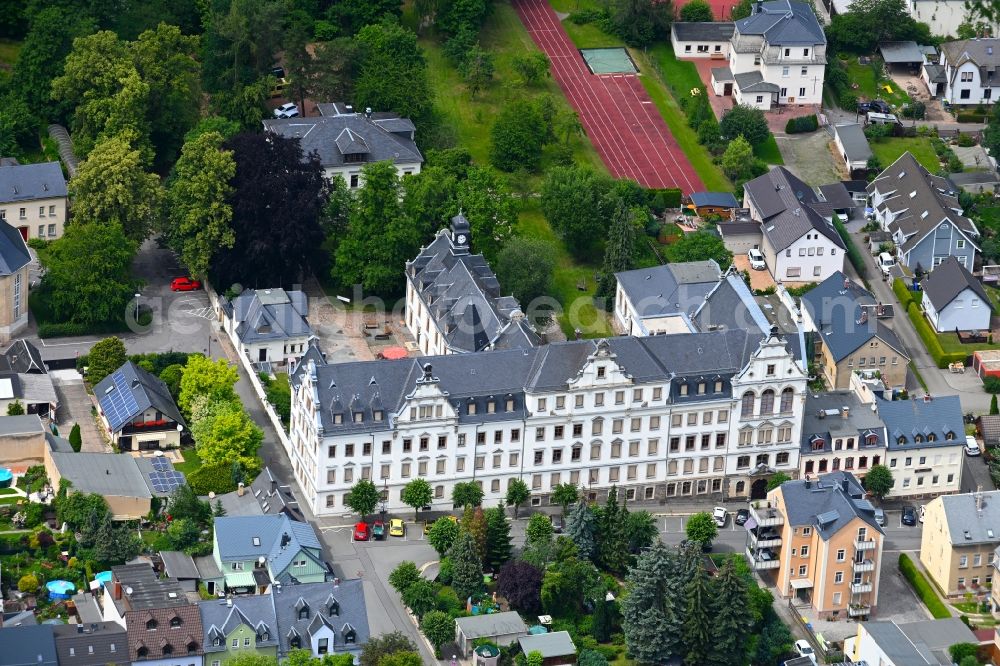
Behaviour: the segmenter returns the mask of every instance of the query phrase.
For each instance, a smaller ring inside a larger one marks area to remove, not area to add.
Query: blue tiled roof
[[[291,520],[285,515],[267,516],[240,516],[216,518],[214,525],[220,559],[224,561],[256,559],[263,556],[270,562],[271,571],[276,574],[284,570],[302,549],[321,550],[320,541],[310,524]],[[286,534],[290,539],[283,547],[282,540]]]
[[[903,450],[907,448],[935,446],[936,447],[964,445],[964,422],[959,396],[939,396],[927,401],[921,399],[889,401],[877,399],[878,412],[886,426],[889,450]],[[932,434],[935,441],[927,441]],[[900,444],[900,438],[905,438],[904,442]],[[921,442],[915,441],[919,435]]]

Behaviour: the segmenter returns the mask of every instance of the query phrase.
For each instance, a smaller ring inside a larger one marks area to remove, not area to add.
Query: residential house
[[[481,481],[487,503],[500,500],[513,479],[521,478],[532,487],[533,502],[541,504],[561,482],[582,486],[594,500],[614,485],[628,501],[699,495],[763,496],[769,475],[797,470],[806,376],[789,341],[779,334],[728,327],[710,332],[551,343],[537,348],[384,361],[329,363],[308,353],[293,376],[292,429],[288,451],[300,486],[315,515],[343,514],[344,496],[359,479],[370,479],[387,490],[387,510],[404,508],[400,493],[413,477],[425,478],[433,486],[433,506],[451,508],[451,487],[457,482]]]
[[[59,161],[31,164],[20,164],[13,160],[4,160],[0,167],[0,221],[5,221],[15,227],[25,241],[31,238],[51,240],[61,236],[67,220],[67,185]]]
[[[104,622],[115,622],[125,628],[128,614],[132,612],[181,607],[189,605],[185,593],[176,580],[169,578],[160,578],[150,564],[138,562],[130,564],[111,567],[112,579],[102,584],[102,592],[99,598]]]
[[[735,22],[734,31],[730,41],[728,67],[712,69],[712,86],[716,95],[726,95],[731,92],[735,102],[766,110],[778,105],[820,105],[822,100],[826,52],[826,37],[813,9],[808,4],[794,0],[755,2],[751,16]]]
[[[734,23],[721,21],[709,22],[692,22],[674,21],[671,26],[671,42],[674,54],[679,58],[705,58],[725,61],[729,59],[729,51],[735,28]]]
[[[303,291],[273,288],[243,291],[231,301],[222,300],[223,324],[237,350],[248,358],[251,364],[266,364],[285,365],[298,359],[304,352],[309,342],[315,335],[307,320],[309,313],[307,296]]]
[[[846,389],[850,387],[851,374],[857,371],[876,373],[887,388],[904,388],[909,358],[903,345],[891,328],[882,321],[892,310],[878,302],[872,294],[847,278],[843,273],[837,272],[802,296],[800,303],[804,329],[812,334],[815,359],[819,363],[827,384],[833,389]]]
[[[907,400],[890,401],[876,398],[875,402],[878,413],[886,426],[887,446],[886,462],[894,477],[894,485],[889,497],[894,498],[934,497],[941,494],[956,493],[961,489],[964,441],[964,419],[958,395],[950,395]]]
[[[964,215],[955,189],[947,179],[930,173],[907,151],[868,185],[868,191],[875,218],[885,231],[890,232],[897,247],[897,261],[914,271],[930,272],[950,256],[954,256],[960,264],[970,269],[974,266],[979,232],[974,223]]]
[[[729,217],[735,209],[739,208],[739,203],[731,192],[693,192],[689,196],[690,205],[698,215],[703,217],[711,215]],[[673,23],[675,27],[683,24]]]
[[[53,626],[47,624],[33,625],[28,625],[0,627],[0,666],[59,666],[54,635]]]
[[[887,666],[954,666],[948,651],[949,647],[957,643],[970,643],[979,645],[980,641],[968,626],[956,617],[904,623],[898,623],[894,620],[884,621],[870,621],[859,623],[857,634],[845,640],[845,654],[853,663],[864,662],[870,665]]]
[[[200,574],[192,556],[186,553],[178,551],[160,551],[159,556],[164,573],[170,578],[176,580],[185,592],[196,592],[200,578]]]
[[[227,516],[246,515],[277,515],[284,514],[293,520],[304,521],[304,517],[290,486],[279,479],[269,467],[265,467],[248,488],[241,484],[236,491],[217,496],[217,500],[221,503]]]
[[[202,622],[198,606],[186,603],[178,606],[152,608],[128,611],[125,618],[130,660],[133,665],[140,664],[144,666],[204,666],[204,654]]]
[[[641,269],[620,272],[615,274],[617,282],[613,323],[616,329],[624,334],[641,336],[671,333],[686,333],[695,330],[689,316],[705,301],[705,297],[717,286],[723,274],[719,266],[713,259],[702,261],[672,263]]]
[[[520,638],[528,634],[528,628],[515,610],[497,613],[455,618],[455,640],[462,658],[469,658],[473,649],[473,643],[478,639],[487,639],[500,647],[508,646]]]
[[[42,464],[45,457],[45,450],[48,446],[47,437],[48,431],[37,415],[0,416],[0,465],[7,467],[17,467],[26,468],[32,465]]]
[[[31,260],[25,241],[17,230],[9,224],[0,219],[0,341],[5,342],[10,340],[28,325],[28,300],[29,296],[28,267]]]
[[[284,514],[276,515],[218,517],[214,523],[213,558],[224,580],[214,580],[216,590],[223,585],[227,591],[264,594],[277,582],[287,584],[292,582],[305,583],[321,582],[333,578],[328,565],[323,561],[320,542],[312,526],[308,523],[294,521]]]
[[[845,256],[845,245],[832,222],[834,211],[818,193],[783,167],[778,167],[744,184],[744,204],[754,220],[760,220],[763,242],[761,249],[769,270],[777,282],[815,282],[824,280],[834,273],[842,270]]]
[[[180,447],[183,430],[187,425],[165,383],[157,377],[131,361],[127,362],[95,385],[93,394],[97,397],[99,422],[119,451],[134,451],[155,450]]]
[[[838,153],[844,161],[848,171],[852,173],[860,171],[867,171],[869,161],[873,155],[867,139],[860,124],[856,123],[839,123],[834,126],[834,140]]]
[[[992,302],[981,282],[976,278],[954,257],[948,257],[922,283],[923,294],[922,305],[925,314],[936,331],[940,332],[959,331],[989,331],[991,327],[990,322],[993,311]]]
[[[876,521],[873,506],[865,497],[865,490],[851,473],[841,470],[809,479],[788,481],[768,493],[766,502],[752,502],[750,509],[753,526],[748,529],[746,554],[753,569],[772,578],[781,598],[796,597],[796,603],[808,605],[817,617],[828,620],[866,618],[877,610],[884,533]]]
[[[518,642],[524,656],[535,652],[541,653],[543,666],[574,666],[577,662],[577,650],[568,631],[558,631],[541,634],[531,634],[519,637]]]
[[[968,593],[979,594],[985,593],[992,586],[997,548],[1000,544],[1000,490],[939,496],[926,504],[921,538],[920,561],[926,573],[947,597],[961,597]]]
[[[200,614],[206,666],[222,666],[243,655],[249,654],[277,658],[280,632],[277,621],[273,599],[270,594],[258,595],[199,602],[197,608]]]
[[[814,478],[818,474],[843,470],[860,477],[864,476],[871,467],[881,463],[886,450],[885,426],[878,414],[852,390],[837,390],[828,392],[807,395],[803,418],[802,445],[800,457],[800,475],[804,478]]]
[[[353,191],[363,185],[363,167],[367,164],[385,161],[393,162],[399,177],[419,173],[424,159],[414,140],[416,128],[411,120],[390,112],[372,112],[369,108],[362,113],[343,103],[322,103],[315,105],[321,116],[280,119],[263,120],[265,130],[287,138],[299,139],[303,156],[316,152],[327,179],[340,176]]]
[[[941,44],[937,65],[939,69],[929,69],[924,73],[925,80],[932,81],[931,94],[939,97],[947,103],[953,105],[992,105],[1000,92],[1000,39],[987,37],[952,41]],[[951,4],[948,0],[944,4]]]
[[[58,488],[61,480],[65,479],[73,483],[70,492],[95,493],[104,496],[115,520],[137,520],[149,515],[153,492],[148,474],[154,471],[147,459],[138,459],[127,453],[117,454],[104,453],[49,451],[46,456],[44,463],[48,477],[53,488]],[[170,492],[162,493],[157,492],[157,496],[167,496]],[[145,466],[149,466],[149,471],[144,473]]]
[[[281,586],[272,592],[279,630],[279,657],[285,658],[292,649],[308,649],[313,657],[320,658],[327,654],[359,653],[370,636],[362,579]]]
[[[513,296],[502,296],[499,282],[483,256],[470,254],[471,232],[468,220],[461,213],[452,218],[450,230],[440,230],[430,245],[422,249],[415,259],[406,263],[406,290],[404,319],[422,354],[435,355],[476,352],[486,350],[534,348],[541,342]]]
[[[60,666],[130,666],[129,644],[125,629],[115,622],[97,622],[72,625],[53,625],[53,631],[57,655]],[[0,663],[5,663],[1,656]]]
[[[12,402],[20,402],[27,414],[37,414],[43,418],[48,418],[53,415],[58,407],[58,398],[51,377],[38,349],[31,343],[23,339],[16,339],[0,356],[0,413],[5,413]]]

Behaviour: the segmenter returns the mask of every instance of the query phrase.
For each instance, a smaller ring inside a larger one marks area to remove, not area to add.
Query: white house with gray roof
[[[866,170],[869,160],[873,155],[867,139],[860,124],[856,123],[840,123],[834,126],[834,140],[838,152],[844,161],[849,172]]]
[[[360,653],[369,636],[369,628],[362,579],[351,579],[328,582],[291,585],[276,587],[272,595],[279,631],[279,658],[283,659],[291,650],[302,649],[309,650],[313,657],[320,658],[327,654]]]
[[[919,399],[889,401],[876,398],[875,405],[880,417],[886,425],[887,443],[886,463],[893,475],[894,484],[889,496],[893,498],[924,498],[959,492],[961,487],[965,430],[961,405],[958,395],[943,395]]]
[[[817,192],[782,166],[744,184],[744,205],[754,220],[761,220],[762,249],[767,267],[777,282],[821,282],[842,269],[845,256],[845,244],[831,221],[837,210],[826,199],[824,190]]]
[[[419,173],[424,159],[415,142],[415,127],[411,120],[389,112],[356,111],[349,105],[341,103],[321,103],[316,106],[321,116],[263,120],[264,129],[285,137],[299,139],[304,156],[316,151],[327,179],[340,176],[352,191],[363,185],[362,169],[366,164],[384,161],[392,161],[400,177]]]
[[[780,471],[796,473],[806,376],[787,340],[775,334],[729,327],[714,332],[552,343],[541,347],[383,361],[328,363],[310,349],[294,373],[289,457],[304,497],[316,515],[339,515],[345,511],[344,497],[358,480],[368,479],[387,490],[388,510],[404,508],[401,493],[409,481],[420,476],[432,485],[435,509],[451,509],[451,491],[457,482],[481,483],[487,504],[500,500],[514,478],[528,482],[535,504],[547,502],[554,487],[566,481],[584,489],[594,499],[616,485],[627,500],[693,496],[740,497],[764,495],[767,478]]]
[[[899,624],[895,620],[862,622],[858,626],[857,635],[845,639],[844,653],[854,663],[863,661],[874,666],[952,666],[953,662],[948,651],[949,647],[957,643],[979,644],[979,640],[969,627],[957,617],[942,618]]]
[[[4,160],[0,167],[0,220],[5,221],[15,227],[24,239],[35,238],[50,240],[61,237],[67,220],[67,185],[59,161],[34,164],[21,164]]]
[[[694,330],[689,317],[703,302],[719,281],[723,272],[714,260],[710,260],[674,263],[647,268],[620,272],[615,274],[617,280],[614,313],[614,325],[618,331],[628,335],[651,335],[668,333],[689,332]]]
[[[734,24],[730,22],[717,21],[709,22],[692,22],[674,21],[671,26],[671,42],[675,55],[680,58],[707,58],[724,61],[728,60],[731,41],[734,31]]]
[[[931,174],[907,150],[868,185],[868,193],[875,218],[886,232],[890,232],[897,247],[897,261],[914,271],[930,272],[949,257],[954,256],[961,265],[972,271],[979,247],[977,243],[980,234],[974,222],[965,216],[957,197],[958,192],[948,179]]]
[[[540,343],[539,337],[527,320],[517,300],[512,296],[503,296],[499,282],[483,255],[471,253],[471,232],[468,220],[460,213],[451,219],[451,229],[441,229],[429,246],[422,248],[416,258],[406,264],[406,290],[404,319],[421,352],[427,355],[436,355],[534,347]]]
[[[953,105],[992,105],[1000,92],[1000,38],[982,38],[952,41],[941,44],[939,58],[936,68],[929,68],[925,76],[927,80],[940,72],[943,85],[934,87],[930,92]]]
[[[251,364],[272,364],[282,366],[299,358],[304,352],[310,340],[316,337],[307,320],[309,312],[307,295],[303,291],[273,288],[245,290],[230,301],[223,299],[221,303],[224,328],[238,351],[246,356]]]
[[[776,105],[821,105],[826,59],[826,37],[813,9],[807,4],[796,0],[774,0],[767,2],[756,1],[751,16],[737,21],[730,42],[728,66],[712,70],[712,86],[716,96],[732,93],[735,102],[766,110]]]
[[[935,271],[922,282],[923,293],[922,304],[925,313],[932,326],[939,332],[958,331],[989,331],[993,308],[992,303],[982,283],[953,257],[948,257]]]

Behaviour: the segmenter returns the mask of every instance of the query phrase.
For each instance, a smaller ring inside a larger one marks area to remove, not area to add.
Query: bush
[[[450,558],[445,557],[440,560],[437,581],[445,585],[450,585],[453,574],[453,566]]]
[[[935,619],[948,618],[952,616],[931,585],[906,554],[899,554],[899,567],[900,571],[926,606]]]
[[[806,133],[816,131],[819,126],[817,117],[814,113],[810,115],[789,119],[786,125],[786,133],[792,134],[797,133]]]
[[[574,12],[569,15],[569,20],[575,24],[580,25],[593,23],[601,21],[606,17],[606,13],[600,9],[592,8],[584,9]]]
[[[956,142],[959,147],[970,147],[975,145],[975,137],[971,134],[964,134],[959,132],[956,137]]]
[[[983,385],[984,391],[995,395],[1000,393],[1000,377],[988,376],[983,379]]]
[[[843,109],[849,111],[856,111],[858,103],[858,95],[849,89],[840,93],[838,97],[838,105]]]
[[[842,239],[847,249],[846,250],[848,257],[859,276],[864,280],[867,276],[867,268],[861,255],[843,224],[837,216],[833,216],[834,225]]]
[[[916,303],[911,302],[907,308],[907,312],[918,334],[921,338],[928,352],[935,361],[938,367],[944,369],[951,363],[965,361],[967,354],[963,352],[954,352],[946,353],[942,348],[938,337],[922,314]]]
[[[234,477],[233,464],[228,464],[204,465],[192,472],[187,477],[188,484],[195,493],[200,496],[208,495],[209,491],[219,494],[235,491],[239,483]],[[260,461],[256,459],[254,468],[243,468],[244,483],[248,484],[260,471]]]
[[[948,160],[947,168],[950,173],[960,173],[964,170],[964,166],[962,162],[956,155],[952,154]]]

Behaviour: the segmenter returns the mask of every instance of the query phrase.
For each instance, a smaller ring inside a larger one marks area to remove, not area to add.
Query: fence
[[[827,650],[825,643],[821,643],[813,629],[811,624],[803,617],[799,611],[794,605],[792,599],[788,599],[787,603],[790,613],[798,625],[803,629],[807,636],[808,641],[821,659],[820,663],[827,663],[830,657],[835,655],[839,655],[839,652],[832,650]]]

